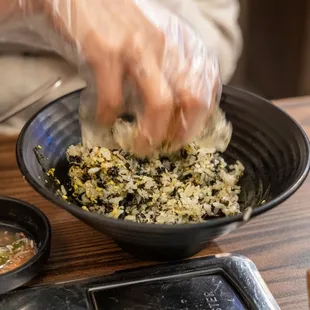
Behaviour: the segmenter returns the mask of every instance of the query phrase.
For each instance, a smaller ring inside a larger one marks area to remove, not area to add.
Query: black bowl
[[[29,204],[19,200],[4,197],[0,197],[0,229],[11,229],[25,233],[25,235],[31,237],[35,241],[38,248],[37,254],[24,264],[18,268],[6,273],[0,275],[0,294],[10,291],[28,282],[42,270],[50,254],[51,236],[51,228],[48,220],[44,213],[37,208]]]
[[[37,113],[25,126],[21,133],[17,143],[17,159],[21,171],[31,186],[47,199],[62,207],[90,226],[111,236],[121,247],[137,256],[153,259],[178,259],[191,256],[206,246],[208,242],[216,237],[230,232],[243,224],[244,221],[242,215],[211,220],[197,224],[163,225],[142,224],[114,219],[84,211],[76,205],[68,203],[55,194],[56,188],[55,183],[49,180],[44,172],[51,168],[56,167],[57,177],[66,184],[68,167],[65,157],[65,152],[69,145],[80,142],[81,136],[78,115],[79,93],[76,92],[50,104]],[[309,171],[309,141],[304,131],[292,118],[268,101],[252,94],[229,87],[224,87],[221,106],[234,127],[233,137],[225,156],[228,161],[238,159],[242,161],[245,166],[245,175],[241,181],[242,188],[241,203],[243,208],[254,207],[251,217],[256,216],[278,205],[294,193],[304,181]],[[33,150],[38,145],[42,145],[40,152]]]

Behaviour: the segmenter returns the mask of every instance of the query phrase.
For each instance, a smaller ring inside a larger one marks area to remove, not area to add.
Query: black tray
[[[73,310],[95,309],[114,310],[156,310],[160,309],[179,310],[200,310],[205,309],[220,310],[227,309],[231,310],[256,309],[280,309],[252,261],[242,256],[226,254],[148,267],[117,272],[111,275],[86,281],[80,281],[28,289],[21,289],[0,297],[0,309],[13,310],[13,309],[42,310],[62,309]]]

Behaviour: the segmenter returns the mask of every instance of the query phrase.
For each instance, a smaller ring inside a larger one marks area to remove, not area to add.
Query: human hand
[[[190,27],[169,11],[150,0],[65,0],[61,1],[45,0],[44,10],[49,16],[53,26],[63,38],[72,44],[73,48],[64,54],[77,53],[73,56],[69,54],[68,59],[75,61],[81,68],[86,63],[91,69],[96,86],[96,107],[94,111],[96,121],[105,126],[111,126],[126,109],[124,101],[123,84],[124,80],[128,81],[137,91],[143,103],[142,108],[138,103],[133,109],[137,121],[131,144],[131,151],[141,156],[149,155],[161,148],[164,144],[170,151],[175,150],[199,134],[204,127],[218,99],[221,89],[218,66],[214,56],[207,51],[200,39]],[[60,49],[59,45],[54,49]]]

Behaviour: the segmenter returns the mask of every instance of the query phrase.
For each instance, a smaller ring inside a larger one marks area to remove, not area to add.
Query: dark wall
[[[244,40],[244,50],[236,73],[231,84],[253,91],[271,99],[304,95],[310,95],[310,84],[307,88],[307,81],[309,77],[307,71],[308,54],[310,55],[310,49],[308,27],[307,19],[309,10],[309,0],[303,0],[291,1],[285,0],[240,0],[241,8],[240,24],[243,30]]]

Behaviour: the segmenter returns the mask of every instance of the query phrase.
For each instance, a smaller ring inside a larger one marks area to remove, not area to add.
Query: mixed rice
[[[242,163],[238,161],[229,166],[215,149],[205,148],[199,148],[196,143],[192,143],[173,155],[141,160],[121,150],[112,150],[102,147],[96,147],[89,149],[80,145],[71,145],[67,151],[67,158],[70,165],[69,174],[71,185],[70,194],[82,207],[85,211],[98,213],[109,217],[142,223],[172,224],[183,223],[200,222],[214,218],[234,215],[241,213],[238,197],[240,190],[238,182],[244,171]],[[64,198],[68,199],[69,194],[62,185],[62,194]]]

